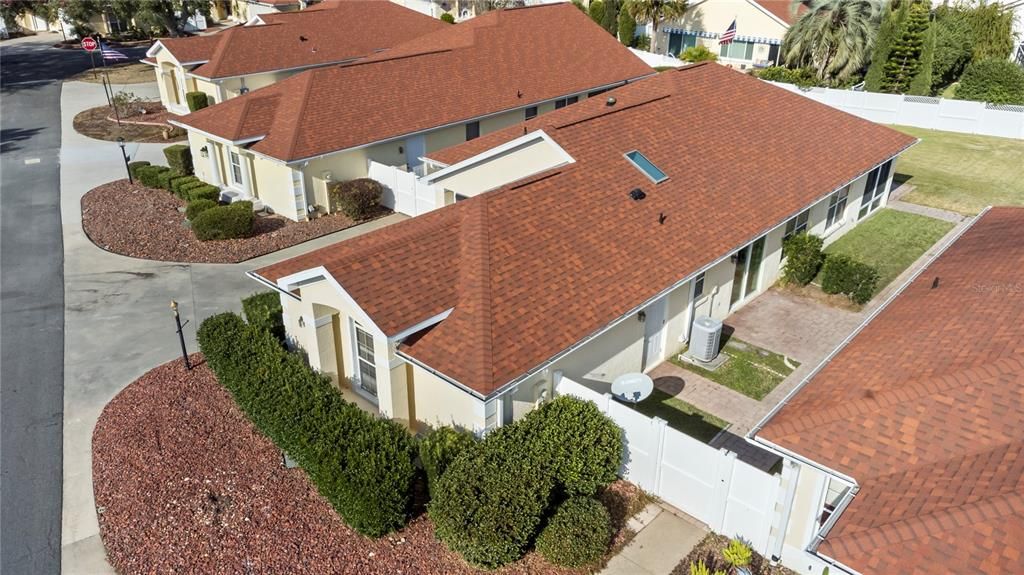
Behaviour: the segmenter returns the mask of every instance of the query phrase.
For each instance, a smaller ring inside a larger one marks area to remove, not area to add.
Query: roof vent
[[[615,98],[613,97],[608,97],[606,101],[606,106],[614,106],[617,102]]]
[[[629,192],[629,196],[635,201],[643,200],[646,196],[645,192],[639,188],[635,188]]]

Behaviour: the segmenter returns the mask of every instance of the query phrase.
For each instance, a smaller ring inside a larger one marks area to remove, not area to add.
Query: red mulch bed
[[[160,261],[195,263],[236,263],[279,250],[353,226],[355,222],[339,212],[307,222],[294,222],[281,216],[256,216],[253,235],[248,238],[200,242],[190,229],[184,226],[185,215],[177,209],[185,206],[185,202],[168,191],[130,184],[125,180],[118,180],[95,188],[86,193],[81,200],[83,228],[88,237],[100,248],[120,255]]]
[[[193,362],[201,364],[188,373],[179,359],[151,370],[119,393],[103,410],[93,434],[93,480],[100,530],[109,561],[121,575],[140,573],[281,573],[366,574],[459,574],[486,573],[469,567],[435,538],[427,516],[415,517],[405,529],[377,540],[366,539],[349,529],[317,492],[301,469],[284,469],[280,451],[252,426],[197,353]],[[609,507],[621,522],[642,500],[638,488],[619,481],[604,496],[618,501]],[[579,572],[554,568],[532,553],[518,563],[500,570],[500,574],[567,574]],[[629,535],[623,531],[616,537],[620,546]]]
[[[174,120],[181,119],[181,116],[171,113],[164,108],[160,102],[142,102],[139,107],[141,110],[145,110],[145,113],[138,113],[127,117],[121,118],[121,123],[126,123],[143,125],[170,126],[168,120]],[[107,120],[117,123],[117,118],[112,114],[107,116]]]

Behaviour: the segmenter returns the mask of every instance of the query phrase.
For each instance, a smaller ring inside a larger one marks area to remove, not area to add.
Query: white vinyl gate
[[[440,197],[442,192],[438,187],[421,182],[415,173],[406,171],[396,166],[391,166],[370,161],[368,171],[368,177],[381,183],[385,189],[381,204],[396,212],[412,216],[420,215],[439,207],[439,202],[444,199]]]
[[[707,524],[713,531],[749,542],[754,550],[766,555],[776,505],[782,497],[781,476],[768,474],[737,459],[736,454],[725,450],[713,448],[689,436],[668,427],[664,420],[648,417],[616,401],[608,394],[600,394],[565,377],[557,378],[556,394],[571,395],[594,403],[624,430],[625,455],[620,475],[677,508]]]

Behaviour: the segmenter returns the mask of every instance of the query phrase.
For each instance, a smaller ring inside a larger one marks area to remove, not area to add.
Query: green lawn
[[[901,198],[906,201],[972,215],[989,205],[1013,205],[1024,206],[1024,179],[1021,175],[1024,164],[1024,141],[1006,138],[982,136],[898,126],[892,126],[898,130],[923,140],[899,157],[896,164],[896,182],[908,179],[917,189]]]
[[[880,274],[876,293],[886,286],[954,227],[953,223],[886,208],[869,217],[825,249],[826,253],[842,253],[875,267]]]
[[[663,391],[656,388],[650,397],[632,406],[639,412],[649,417],[659,417],[667,422],[669,426],[701,441],[707,443],[729,424],[725,421],[705,412]]]
[[[731,337],[721,351],[730,357],[725,364],[713,371],[708,370],[673,357],[670,361],[674,364],[757,400],[761,400],[793,371],[785,362],[782,355],[762,349]],[[800,364],[791,358],[790,363],[795,369]]]

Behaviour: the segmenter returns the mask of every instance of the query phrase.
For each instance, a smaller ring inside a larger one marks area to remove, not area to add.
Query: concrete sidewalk
[[[621,552],[611,559],[606,567],[601,571],[601,575],[668,575],[710,531],[695,519],[653,502],[629,522],[629,527],[637,532],[636,536]]]
[[[246,277],[243,272],[405,219],[397,214],[239,264],[181,264],[135,259],[108,253],[95,246],[85,235],[81,225],[81,197],[93,187],[125,176],[125,168],[117,143],[92,140],[73,131],[72,120],[77,111],[106,103],[101,85],[71,82],[64,84],[61,98],[62,144],[60,157],[61,206],[65,260],[65,380],[63,446],[64,453],[62,543],[62,573],[98,575],[114,572],[106,562],[97,522],[91,478],[91,436],[101,410],[118,392],[148,370],[181,354],[168,302],[173,299],[180,303],[189,350],[196,350],[195,329],[204,318],[223,311],[240,311],[240,297],[265,289]],[[162,150],[165,144],[132,144],[133,158],[166,165]],[[156,94],[156,84],[131,84],[127,89],[145,98]]]

